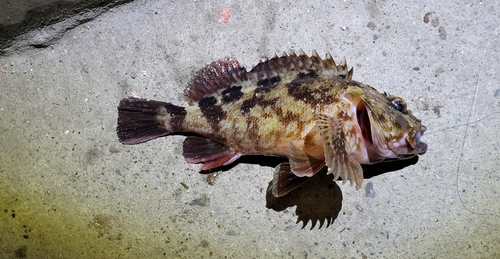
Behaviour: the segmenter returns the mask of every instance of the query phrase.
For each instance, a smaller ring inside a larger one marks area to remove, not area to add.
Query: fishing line
[[[484,116],[481,118],[474,121],[447,127],[439,128],[430,130],[425,132],[425,135],[429,135],[440,132],[444,131],[458,128],[464,126],[468,126],[476,123],[486,119],[487,118],[497,114],[500,114],[500,112],[494,112]]]
[[[463,153],[465,145],[466,140],[468,136],[468,132],[473,110],[476,102],[478,89],[479,85],[480,72],[482,69],[483,64],[482,63],[478,71],[476,79],[476,85],[474,91],[473,98],[472,96],[472,101],[467,118],[467,123],[464,125],[457,125],[460,126],[466,126],[461,147],[460,154],[457,166],[456,173],[456,190],[460,201],[463,207],[468,211],[474,214],[479,215],[495,215],[492,213],[476,212],[471,209],[467,207],[463,200],[462,196],[459,189],[459,177],[460,169],[463,158]],[[479,121],[495,114],[497,114],[500,112],[495,112],[471,123]],[[483,54],[486,54],[488,47],[486,47]]]

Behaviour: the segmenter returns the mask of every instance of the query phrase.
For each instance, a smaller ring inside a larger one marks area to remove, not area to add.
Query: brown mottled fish
[[[184,90],[189,106],[181,107],[169,103],[132,97],[121,100],[118,109],[117,135],[122,144],[139,144],[168,134],[179,133],[192,133],[184,140],[183,155],[187,163],[204,163],[200,170],[207,170],[232,163],[242,155],[259,155],[287,157],[289,162],[278,165],[274,174],[272,190],[274,196],[279,197],[285,195],[322,169],[326,164],[329,173],[333,173],[336,181],[340,176],[344,183],[348,180],[359,189],[363,180],[363,172],[360,164],[371,164],[393,159],[406,159],[426,153],[427,145],[419,140],[426,128],[407,108],[404,100],[398,97],[379,92],[368,85],[352,80],[353,69],[348,70],[345,61],[337,65],[329,54],[322,60],[315,51],[310,57],[301,51],[298,56],[294,53],[277,56],[262,62],[249,71],[239,65],[238,61],[230,59],[215,61],[199,71]]]

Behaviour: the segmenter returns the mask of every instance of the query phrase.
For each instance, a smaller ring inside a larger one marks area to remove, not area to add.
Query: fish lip
[[[427,127],[425,125],[421,125],[419,129],[415,134],[415,139],[413,143],[410,140],[409,143],[411,144],[412,148],[414,148],[416,152],[415,153],[419,155],[425,154],[427,150],[428,145],[425,142],[421,141],[421,138],[426,130],[427,130]],[[408,135],[407,140],[410,136],[410,133],[409,136]]]

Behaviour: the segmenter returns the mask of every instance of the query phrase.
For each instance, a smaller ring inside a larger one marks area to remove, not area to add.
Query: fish
[[[353,68],[348,69],[345,58],[337,65],[329,52],[322,60],[315,50],[310,57],[302,51],[297,55],[294,51],[263,60],[249,71],[236,60],[228,58],[212,62],[197,72],[185,88],[184,93],[188,104],[183,107],[167,102],[135,97],[123,98],[118,105],[117,134],[119,141],[126,145],[138,144],[171,134],[187,135],[183,143],[183,156],[186,162],[192,164],[201,164],[201,172],[231,164],[243,155],[258,155],[288,158],[288,162],[279,163],[274,170],[271,188],[273,196],[282,197],[297,188],[326,166],[328,174],[334,174],[334,182],[340,178],[344,182],[349,181],[351,186],[355,184],[357,189],[361,188],[364,177],[361,164],[372,164],[388,161],[408,159],[426,152],[427,144],[420,140],[427,128],[411,112],[402,98],[378,91],[369,85],[353,80]]]

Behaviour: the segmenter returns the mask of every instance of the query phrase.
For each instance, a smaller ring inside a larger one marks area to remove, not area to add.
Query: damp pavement
[[[79,11],[18,34],[10,34],[11,42],[3,47],[0,60],[0,258],[500,258],[500,178],[499,169],[500,102],[498,5],[492,2],[454,2],[416,1],[401,3],[390,1],[308,1],[303,3],[280,1],[159,1],[134,1],[105,7],[94,14]],[[212,61],[228,57],[238,59],[247,69],[273,54],[303,49],[309,55],[314,49],[322,56],[329,52],[337,61],[346,58],[348,65],[354,67],[354,79],[405,99],[409,108],[429,128],[423,139],[429,146],[426,154],[414,160],[363,168],[367,176],[360,190],[322,175],[280,200],[269,195],[268,188],[277,159],[261,157],[242,158],[237,164],[210,175],[199,174],[199,165],[185,164],[182,154],[183,136],[170,136],[134,146],[122,146],[115,134],[118,102],[123,98],[132,95],[184,105],[183,88],[196,71]],[[221,12],[231,7],[228,22],[219,22]],[[29,44],[42,35],[43,44]],[[50,29],[62,22],[63,30]],[[1,1],[4,6],[14,1]]]

